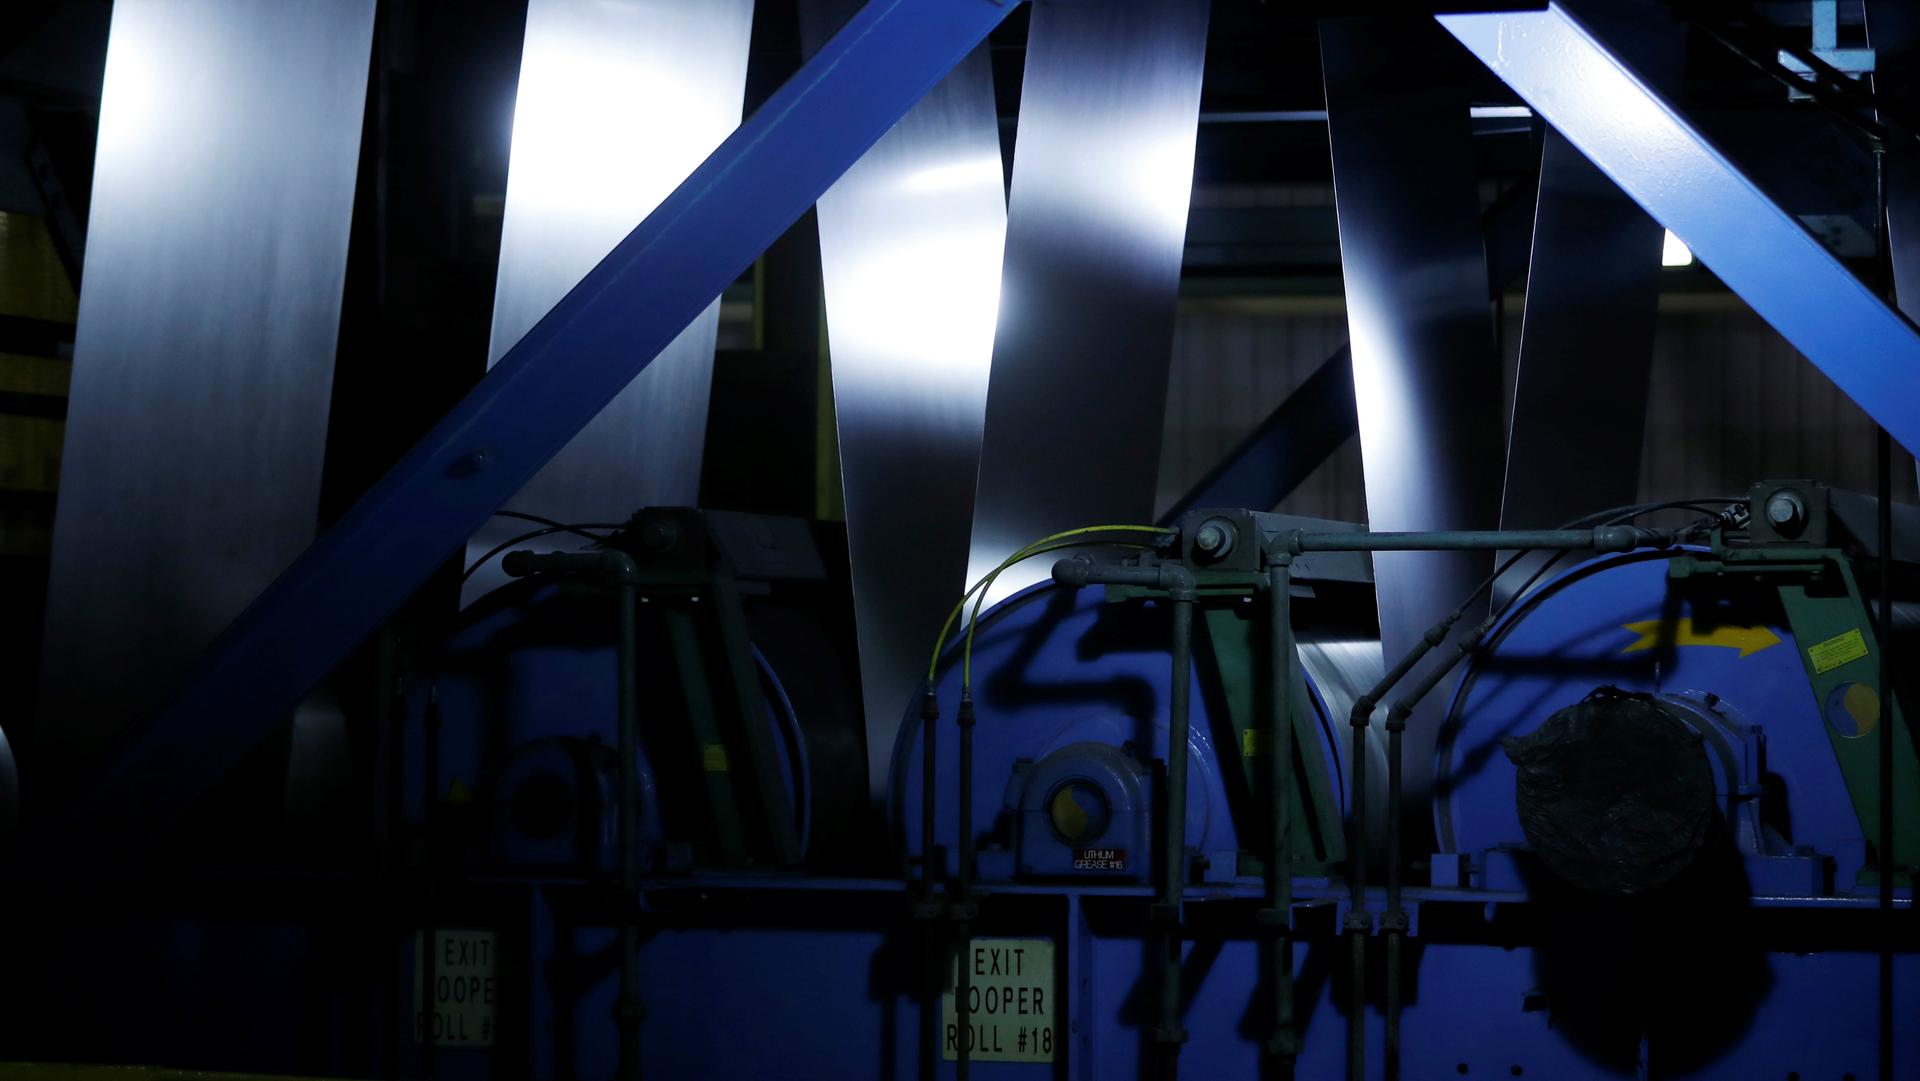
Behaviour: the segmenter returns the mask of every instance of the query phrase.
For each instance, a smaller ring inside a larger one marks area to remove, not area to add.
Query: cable
[[[998,574],[1030,556],[1059,549],[1044,546],[1056,541],[1098,532],[1149,533],[1165,535],[1176,534],[1177,530],[1165,527],[1137,525],[1099,525],[1065,531],[1041,538],[1019,549],[966,591],[950,612],[936,640],[928,670],[928,685],[932,685],[937,678],[939,660],[954,623],[965,609],[967,601],[991,584]],[[1066,544],[1059,547],[1071,547],[1075,544]]]
[[[504,541],[486,552],[465,569],[459,581],[463,583],[470,579],[480,568],[496,556],[515,546],[540,537],[562,532],[571,532],[599,542],[607,539],[600,535],[584,532],[588,529],[598,529],[617,530],[625,527],[620,524],[594,523],[583,523],[567,525],[557,523],[551,526],[521,534]],[[514,517],[529,517],[516,513],[501,516]]]
[[[525,521],[544,526],[553,527],[557,531],[572,532],[582,536],[597,540],[601,539],[596,535],[583,532],[589,528],[624,529],[625,525],[569,524],[550,518],[516,510],[504,509],[494,512],[493,516]]]
[[[1028,558],[1057,551],[1096,544],[1108,544],[1115,547],[1137,550],[1152,549],[1152,545],[1129,542],[1116,542],[1100,540],[1071,540],[1025,551],[1015,559],[1011,559],[987,575],[974,597],[974,604],[964,639],[962,693],[967,694],[971,685],[971,654],[982,608],[998,575],[1014,564]]]

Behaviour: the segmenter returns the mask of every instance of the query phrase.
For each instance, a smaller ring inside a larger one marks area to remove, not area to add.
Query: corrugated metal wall
[[[1662,299],[1639,498],[1656,500],[1738,493],[1761,477],[1812,477],[1842,487],[1873,491],[1874,431],[1865,414],[1736,298],[1722,293],[1674,293]],[[1186,299],[1182,304],[1175,344],[1158,489],[1159,507],[1171,505],[1346,340],[1345,314],[1338,297]],[[1278,509],[1296,513],[1360,521],[1366,513],[1358,440],[1350,439]],[[1508,401],[1519,343],[1520,313],[1517,294],[1507,306],[1503,336]],[[1912,503],[1916,498],[1914,469],[1896,465],[1895,498]]]

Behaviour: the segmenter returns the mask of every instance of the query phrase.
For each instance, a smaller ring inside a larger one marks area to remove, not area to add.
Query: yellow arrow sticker
[[[1743,658],[1764,649],[1780,644],[1781,639],[1767,627],[1716,625],[1707,630],[1696,629],[1691,618],[1683,617],[1672,623],[1670,636],[1666,633],[1669,624],[1662,620],[1652,620],[1623,625],[1623,629],[1637,635],[1638,639],[1622,650],[1623,654],[1649,650],[1663,645],[1724,647],[1737,649]]]

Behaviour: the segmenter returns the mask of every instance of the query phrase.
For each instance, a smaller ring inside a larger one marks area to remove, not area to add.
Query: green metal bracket
[[[1263,863],[1254,853],[1266,849],[1265,809],[1269,790],[1265,761],[1270,734],[1259,710],[1266,652],[1255,606],[1244,603],[1265,590],[1265,578],[1242,571],[1191,570],[1227,712],[1225,719],[1214,718],[1214,738],[1223,755],[1239,758],[1249,799],[1240,834],[1243,846],[1236,874],[1261,875]],[[1295,766],[1290,835],[1296,871],[1319,874],[1346,857],[1342,817],[1321,757],[1307,751],[1322,744],[1300,662],[1296,658],[1291,715],[1294,727]],[[1166,597],[1165,592],[1135,585],[1107,585],[1103,599],[1109,604]],[[1195,656],[1203,664],[1204,652]]]
[[[710,688],[697,629],[691,611],[676,604],[661,606],[699,759],[689,766],[699,769],[706,788],[721,858],[730,863],[746,863],[747,847],[726,744],[722,736],[717,708]]]
[[[1205,622],[1227,710],[1226,726],[1216,721],[1216,745],[1240,761],[1253,812],[1268,806],[1270,785],[1265,763],[1271,737],[1259,706],[1265,666],[1262,628],[1252,605],[1205,605]],[[1321,757],[1313,751],[1322,745],[1300,663],[1295,661],[1290,715],[1294,729],[1294,783],[1291,787],[1290,846],[1296,871],[1320,872],[1345,858],[1342,819]],[[1241,830],[1243,852],[1238,873],[1261,874],[1262,861],[1250,853],[1266,850],[1266,816],[1256,813],[1249,817],[1254,828]]]
[[[1670,576],[1677,581],[1697,576],[1739,575],[1776,588],[1801,662],[1867,842],[1877,854],[1880,850],[1879,740],[1873,737],[1880,710],[1879,662],[1873,622],[1846,555],[1838,550],[1788,547],[1727,548],[1716,535],[1712,558],[1678,557],[1671,563]],[[1889,704],[1894,746],[1893,785],[1895,832],[1891,864],[1909,876],[1920,862],[1920,764],[1897,697]],[[1871,867],[1861,873],[1861,885],[1879,880]]]

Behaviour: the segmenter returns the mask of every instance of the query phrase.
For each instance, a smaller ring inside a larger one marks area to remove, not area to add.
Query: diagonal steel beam
[[[1581,4],[1578,17],[1562,3],[1535,13],[1439,16],[1437,20],[1648,212],[1676,235],[1741,298],[1910,451],[1920,446],[1920,332],[1882,301],[1706,138],[1617,43],[1611,19],[1663,19],[1657,8],[1628,0],[1609,0],[1603,25]]]
[[[287,718],[299,697],[356,646],[605,405],[896,121],[1018,5],[990,0],[873,0],[541,320],[437,426],[229,627],[186,682],[109,763],[69,810],[69,825],[106,826],[95,839],[129,855]],[[89,864],[112,866],[96,846],[85,857]],[[45,853],[77,849],[54,836]]]
[[[1343,344],[1159,519],[1164,524],[1177,523],[1188,511],[1200,507],[1246,507],[1264,510],[1277,505],[1355,433],[1358,424],[1350,347]]]

